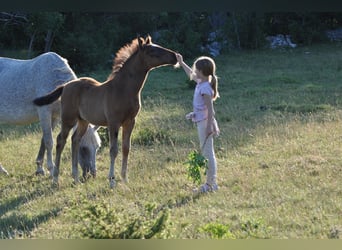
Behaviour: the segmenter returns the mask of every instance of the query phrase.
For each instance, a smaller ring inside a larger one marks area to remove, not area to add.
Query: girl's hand
[[[192,112],[188,113],[186,116],[185,115],[186,119],[190,120],[194,118],[195,116],[194,112]]]
[[[212,123],[208,124],[206,131],[206,135],[208,136],[212,134],[216,136],[219,136],[220,132],[220,130],[217,123],[216,119],[213,119]]]
[[[177,53],[176,52],[176,57],[179,64],[181,64],[183,62],[183,58],[181,54]]]
[[[220,132],[220,130],[218,126],[218,124],[216,120],[217,119],[213,119],[213,132],[215,136],[219,136]]]

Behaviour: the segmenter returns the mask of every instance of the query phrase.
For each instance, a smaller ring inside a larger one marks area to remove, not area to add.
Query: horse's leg
[[[54,167],[54,164],[52,158],[53,141],[52,132],[52,123],[51,119],[52,119],[51,109],[48,107],[41,107],[39,108],[38,109],[38,114],[43,134],[43,136],[41,142],[40,151],[39,149],[38,155],[36,159],[37,167],[36,174],[44,174],[43,164],[45,149],[47,152],[47,162],[48,168],[51,174]]]
[[[76,121],[73,123],[68,123],[62,122],[61,130],[57,137],[55,163],[55,167],[53,173],[53,183],[57,185],[58,185],[58,181],[60,162],[61,154],[63,150],[68,136],[70,131],[74,125],[75,125]]]
[[[79,144],[82,137],[85,133],[88,127],[88,122],[84,120],[79,120],[78,123],[77,128],[72,137],[72,174],[74,181],[75,184],[79,183],[78,165],[79,151]]]
[[[123,125],[122,140],[122,154],[123,156],[122,161],[122,165],[121,176],[125,183],[129,182],[128,181],[127,173],[128,155],[130,150],[131,140],[131,134],[133,130],[135,123],[135,119],[131,119],[133,120],[130,120]]]
[[[115,177],[114,168],[115,160],[117,156],[118,152],[118,138],[119,126],[115,125],[117,126],[109,126],[110,147],[110,166],[108,178],[109,178],[110,188],[114,188],[115,186]]]
[[[40,147],[36,160],[37,167],[36,171],[36,175],[45,175],[45,172],[43,167],[45,151],[46,148],[45,147],[44,136],[42,136],[41,141]]]

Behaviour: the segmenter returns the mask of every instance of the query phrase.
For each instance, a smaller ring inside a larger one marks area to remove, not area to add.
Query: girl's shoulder
[[[201,83],[198,84],[199,91],[200,89],[201,94],[205,94],[212,95],[212,91],[213,91],[211,86],[209,82],[203,82]]]

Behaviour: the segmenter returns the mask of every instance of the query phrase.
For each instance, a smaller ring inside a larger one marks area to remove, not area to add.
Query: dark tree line
[[[269,35],[284,34],[291,35],[293,41],[298,44],[308,44],[321,42],[326,39],[324,31],[341,27],[342,13],[319,12],[299,13],[290,12],[270,13],[240,12],[171,12],[147,13],[69,12],[44,12],[28,13],[0,12],[0,57],[2,50],[27,50],[27,59],[47,51],[54,51],[67,58],[74,69],[78,71],[90,70],[110,66],[115,53],[120,47],[129,42],[138,35],[144,36],[150,34],[154,41],[162,45],[181,52],[185,56],[194,57],[204,53],[203,48],[214,39],[224,44],[222,51],[226,52],[237,49],[257,49],[265,46],[265,37]]]

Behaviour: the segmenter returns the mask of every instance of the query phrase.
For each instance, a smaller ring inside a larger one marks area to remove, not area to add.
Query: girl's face
[[[199,69],[195,69],[195,72],[196,78],[203,80],[205,80],[209,77],[204,76],[202,72],[203,71],[197,70]]]

